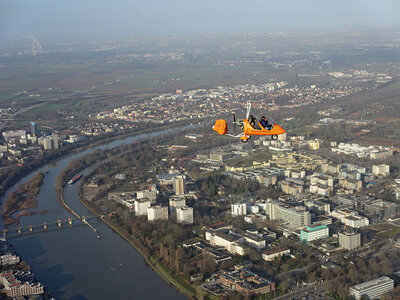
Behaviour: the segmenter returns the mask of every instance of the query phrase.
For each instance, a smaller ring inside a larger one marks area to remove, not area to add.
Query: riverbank
[[[43,172],[38,172],[26,183],[18,186],[16,190],[9,194],[2,208],[2,216],[5,227],[18,223],[20,218],[25,215],[29,215],[33,213],[28,209],[37,208],[37,201],[36,196],[38,195],[45,176]]]
[[[159,259],[156,255],[152,256],[147,256],[142,250],[143,245],[137,244],[140,243],[137,237],[133,240],[126,236],[117,226],[113,224],[108,220],[104,218],[99,218],[116,233],[117,233],[132,246],[137,250],[149,266],[162,278],[169,284],[181,293],[181,294],[190,299],[196,299],[196,291],[192,287],[187,285],[179,279],[174,277],[170,270],[159,262]],[[99,213],[96,209],[92,207],[82,194],[81,186],[78,191],[78,195],[81,202],[89,211],[95,215],[98,215]]]
[[[29,174],[39,169],[44,166],[55,162],[73,153],[82,152],[88,149],[96,147],[125,138],[142,134],[150,134],[156,130],[167,130],[182,126],[186,126],[188,122],[186,121],[182,121],[171,124],[163,125],[152,124],[150,128],[143,128],[136,131],[130,130],[121,134],[111,134],[97,137],[78,144],[71,144],[64,147],[58,151],[50,154],[38,161],[37,160],[30,164],[16,167],[11,174],[9,173],[1,176],[0,181],[0,199],[4,196],[10,188]]]
[[[196,298],[196,290],[189,284],[185,283],[184,279],[181,278],[175,274],[166,266],[162,263],[156,254],[151,255],[150,253],[151,249],[148,248],[140,242],[140,237],[136,236],[132,237],[125,234],[117,224],[113,224],[111,220],[109,220],[105,217],[98,218],[102,221],[132,246],[136,249],[149,266],[162,278],[187,298],[192,299]],[[69,211],[73,211],[65,202],[63,195],[64,188],[69,178],[89,167],[95,164],[95,162],[91,165],[87,165],[78,169],[72,170],[67,170],[68,176],[62,177],[63,183],[57,186],[57,194],[58,194],[60,203]],[[97,211],[95,207],[93,207],[83,194],[83,181],[81,181],[78,190],[78,197],[82,204],[93,214],[97,216],[102,215],[102,212]],[[81,180],[85,180],[85,176],[84,178]]]

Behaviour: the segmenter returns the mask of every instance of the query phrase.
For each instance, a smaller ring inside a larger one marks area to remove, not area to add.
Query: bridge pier
[[[57,226],[60,230],[62,227],[62,222],[59,218],[57,221]]]
[[[30,224],[29,229],[30,233],[33,233],[33,226],[31,225]]]
[[[71,229],[72,227],[72,219],[70,216],[68,219],[68,223],[70,227]]]
[[[18,228],[17,231],[19,235],[22,235],[22,231],[21,228]]]
[[[87,223],[86,218],[85,216],[82,216],[82,223],[85,224]]]
[[[46,232],[47,230],[47,226],[46,221],[43,225],[43,228]]]

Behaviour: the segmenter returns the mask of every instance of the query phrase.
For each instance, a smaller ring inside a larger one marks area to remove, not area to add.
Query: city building
[[[2,134],[6,142],[11,142],[16,141],[22,139],[26,139],[26,131],[24,130],[17,130],[13,131],[4,131]]]
[[[390,174],[390,166],[385,164],[380,164],[382,165],[373,165],[373,166],[372,170],[374,175],[379,176],[386,176]]]
[[[262,254],[262,258],[266,261],[271,261],[278,257],[285,255],[289,255],[290,253],[290,249],[287,247],[283,246],[281,247],[276,247],[265,250]]]
[[[232,158],[232,154],[228,152],[216,151],[210,153],[210,160],[214,161],[223,162],[231,158]]]
[[[254,214],[252,214],[244,216],[244,221],[248,223],[255,224],[265,221],[267,217],[265,215],[258,213]]]
[[[339,246],[344,248],[348,250],[352,250],[357,248],[361,246],[361,236],[359,233],[351,232],[339,232]]]
[[[265,211],[269,216],[271,220],[281,220],[286,221],[296,226],[300,227],[307,226],[311,225],[311,214],[302,206],[293,206],[275,201],[267,201],[265,207]]]
[[[225,272],[219,275],[219,282],[230,289],[236,291],[246,297],[253,296],[258,296],[269,292],[275,289],[275,282],[271,281],[256,274],[247,269],[244,268],[230,272]]]
[[[56,136],[49,136],[45,138],[44,138],[42,143],[43,143],[44,150],[49,150],[58,149],[59,144],[58,137]]]
[[[300,231],[300,240],[302,241],[309,242],[314,240],[321,239],[329,237],[329,228],[325,225],[317,225],[315,226],[308,226]]]
[[[147,215],[148,221],[155,221],[164,220],[168,220],[168,207],[163,207],[159,205],[157,206],[153,206],[148,208],[147,211]]]
[[[182,196],[171,196],[169,200],[170,213],[171,212],[175,212],[177,208],[181,207],[186,206],[186,198]]]
[[[186,193],[185,186],[185,179],[184,175],[178,175],[180,176],[175,176],[175,178],[173,180],[173,188],[176,196],[177,195],[182,195]]]
[[[305,206],[307,207],[313,212],[317,214],[329,215],[331,211],[330,210],[330,204],[328,203],[317,200],[308,200],[304,202]]]
[[[364,213],[364,214],[378,222],[384,219],[387,219],[392,218],[396,216],[399,210],[399,205],[396,203],[380,200],[370,200],[368,201],[363,201],[360,206],[361,206]]]
[[[150,200],[146,198],[141,198],[143,199],[137,199],[134,201],[135,213],[136,216],[147,216],[147,210],[151,205],[151,204]]]
[[[292,178],[288,178],[285,180],[280,182],[280,185],[283,192],[290,195],[297,195],[303,193],[304,189],[304,185],[303,181],[296,179]]]
[[[356,285],[349,288],[349,294],[357,300],[361,299],[363,296],[369,299],[378,299],[384,294],[393,290],[394,286],[394,280],[393,280],[386,276],[382,276],[373,280]]]
[[[187,206],[184,206],[176,208],[177,222],[181,224],[192,224],[194,223],[193,212],[193,208]]]
[[[239,243],[239,236],[231,234],[229,234],[229,231],[220,230],[216,231],[212,230],[207,230],[206,233],[206,240],[208,240],[209,241],[211,245],[216,246],[222,247],[231,254],[244,255],[246,254],[246,246],[241,243]]]
[[[0,283],[4,286],[3,290],[8,297],[13,298],[24,296],[37,295],[44,293],[44,288],[40,283],[35,280],[31,272],[27,271],[15,271],[9,270],[11,271],[5,271],[0,274]]]
[[[243,216],[247,214],[247,204],[244,202],[241,202],[237,203],[231,204],[231,212],[233,216]]]
[[[16,253],[13,247],[8,243],[7,243],[5,239],[0,239],[0,266],[4,266],[16,264],[20,262],[20,258]]]
[[[391,150],[383,150],[385,151],[371,152],[370,155],[370,159],[380,159],[382,160],[393,156],[393,151]]]
[[[37,125],[35,122],[31,122],[31,134],[32,136],[36,136],[38,134],[38,130]]]
[[[146,186],[144,190],[138,191],[136,192],[137,196],[136,194],[137,199],[140,199],[145,198],[149,199],[152,204],[153,204],[156,202],[156,198],[158,193],[158,191],[155,184],[151,184],[151,185]]]
[[[310,192],[318,195],[325,196],[329,196],[333,191],[333,177],[329,175],[320,173],[315,173],[311,176],[310,191]]]
[[[358,228],[369,225],[369,221],[368,218],[360,216],[356,215],[358,216],[351,216],[344,218],[344,224],[352,228]]]
[[[124,205],[131,210],[133,210],[135,206],[135,203],[134,203],[136,199],[134,196],[134,192],[124,192],[122,193],[109,193],[108,196],[108,200],[113,200],[123,205]]]

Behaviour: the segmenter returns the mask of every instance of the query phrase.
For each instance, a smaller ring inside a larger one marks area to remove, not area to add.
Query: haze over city
[[[393,0],[374,1],[370,0],[344,1],[319,1],[315,0],[301,1],[286,0],[282,1],[241,0],[227,1],[187,1],[183,0],[175,1],[162,1],[158,0],[144,1],[92,1],[51,1],[47,0],[31,1],[7,1],[0,2],[0,35],[2,39],[19,37],[23,35],[33,35],[43,38],[66,38],[70,39],[79,38],[98,39],[125,37],[185,34],[205,34],[226,32],[233,33],[242,33],[290,31],[356,30],[398,29],[400,24],[398,13],[400,9],[400,2]]]
[[[320,1],[312,0],[254,1],[159,1],[92,1],[6,0],[0,2],[0,211],[0,299],[288,299],[400,299],[400,66],[400,1]]]

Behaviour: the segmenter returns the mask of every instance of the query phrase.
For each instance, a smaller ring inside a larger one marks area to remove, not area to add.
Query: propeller
[[[236,125],[243,126],[243,121],[239,120],[236,120],[236,117],[235,112],[232,112],[233,120],[234,128],[234,132],[236,129]]]

